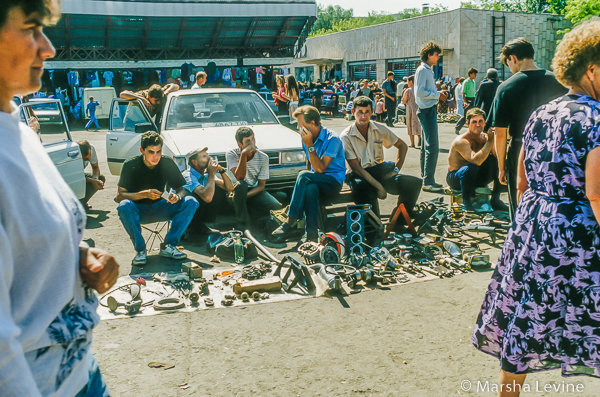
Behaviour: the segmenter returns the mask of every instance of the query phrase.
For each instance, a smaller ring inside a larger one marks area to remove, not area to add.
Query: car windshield
[[[35,105],[35,110],[49,110],[58,111],[58,109],[55,103],[51,102],[43,102],[31,101],[32,104]]]
[[[184,95],[173,98],[170,103],[166,121],[166,130],[200,128],[257,124],[278,124],[278,121],[270,109],[256,93],[244,92],[226,92],[220,93]]]

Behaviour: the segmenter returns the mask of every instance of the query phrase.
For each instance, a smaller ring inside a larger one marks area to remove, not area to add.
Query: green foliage
[[[324,30],[326,31],[331,29],[335,23],[353,18],[353,9],[345,9],[338,5],[325,7],[318,5],[317,12],[317,18],[313,27],[312,32]]]
[[[367,17],[354,17],[352,9],[347,10],[337,6],[329,6],[325,8],[319,5],[317,13],[317,18],[309,36],[312,37],[364,27],[425,15],[447,10],[447,6],[437,5],[424,12],[418,8],[406,9],[394,15],[375,11],[369,13]]]
[[[475,0],[461,3],[461,8],[479,9],[501,11],[521,12],[530,13],[553,13],[560,14],[565,7],[568,0]]]
[[[600,16],[600,1],[596,0],[568,0],[563,12],[566,18],[570,20],[570,21],[574,26],[594,16]],[[558,32],[562,34],[569,32],[571,30],[567,29],[560,31]]]

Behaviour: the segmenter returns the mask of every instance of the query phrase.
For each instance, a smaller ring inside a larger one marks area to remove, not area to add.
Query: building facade
[[[423,45],[432,39],[443,48],[442,60],[435,69],[436,77],[466,77],[468,68],[475,67],[479,70],[478,81],[485,77],[485,69],[496,66],[502,80],[511,76],[510,70],[498,62],[497,58],[505,42],[516,37],[526,37],[533,43],[536,53],[535,58],[539,67],[549,68],[560,35],[556,32],[569,26],[569,22],[562,16],[550,14],[530,14],[468,9],[457,9],[429,15],[310,38],[292,65],[292,70],[300,81],[308,81],[307,76],[312,76],[312,81],[344,78],[352,81],[364,78],[384,80],[389,70],[395,71],[396,80],[413,74],[420,63],[419,54]]]

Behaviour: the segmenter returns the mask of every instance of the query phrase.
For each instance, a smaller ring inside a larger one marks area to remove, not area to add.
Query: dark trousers
[[[263,191],[248,198],[248,192],[250,189],[246,181],[242,180],[236,187],[232,198],[228,198],[228,202],[234,207],[237,222],[243,224],[248,224],[253,218],[257,220],[259,219],[268,217],[271,210],[279,210],[283,208],[282,204],[274,197],[270,193]],[[248,212],[250,207],[253,216]]]
[[[435,182],[435,174],[439,152],[439,142],[437,118],[437,104],[431,107],[417,110],[417,115],[422,127],[422,140],[423,140],[420,153],[420,158],[421,172],[424,185],[433,185]]]
[[[396,106],[396,102],[391,100],[390,99],[386,97],[385,102],[385,106],[387,110],[387,117],[386,124],[391,127],[393,126],[393,122],[395,113]]]
[[[507,179],[509,202],[509,209],[511,220],[514,220],[514,217],[517,205],[517,186],[518,164],[519,155],[522,147],[522,143],[520,139],[512,139],[508,146],[507,153],[507,157],[505,161],[505,168]]]
[[[470,204],[471,199],[475,196],[475,188],[487,186],[490,182],[494,181],[494,186],[492,196],[493,199],[500,199],[500,184],[498,178],[498,163],[496,157],[490,154],[486,160],[479,166],[475,164],[469,163],[454,171],[449,171],[447,175],[447,184],[453,189],[461,191],[464,204]]]
[[[473,108],[474,104],[475,98],[466,97],[466,99],[468,106],[464,109],[464,113],[457,122],[455,129],[458,130],[462,129],[466,121],[466,117],[467,111]]]
[[[398,174],[393,163],[382,163],[363,169],[367,172],[376,180],[380,183],[389,194],[398,195],[397,205],[403,203],[407,211],[411,215],[419,196],[422,185],[422,180],[416,177],[412,176]],[[380,211],[376,191],[371,184],[352,173],[349,173],[347,180],[352,190],[353,199],[356,204],[370,204],[376,215],[380,218]]]
[[[80,201],[84,206],[85,206],[93,195],[97,192],[97,190],[91,182],[86,182],[86,187],[84,199],[83,197]],[[97,178],[104,183],[105,183],[106,178],[102,175],[101,175]],[[87,174],[86,172],[85,177],[88,178],[93,178],[92,174]]]
[[[306,215],[306,226],[305,230],[310,238],[314,238],[318,232],[318,221],[320,201],[321,197],[333,196],[341,192],[342,186],[333,176],[305,170],[299,173],[294,188],[288,214],[288,217],[295,219],[302,219],[302,215]]]
[[[216,214],[220,211],[227,198],[227,192],[221,188],[215,187],[215,191],[211,202],[206,202],[195,193],[191,193],[191,196],[195,198],[199,204],[198,208],[195,213],[187,229],[192,232],[198,232],[203,231],[204,224],[208,222],[214,222],[216,218]]]

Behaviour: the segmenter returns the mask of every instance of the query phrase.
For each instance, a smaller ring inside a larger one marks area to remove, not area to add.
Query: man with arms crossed
[[[368,97],[360,96],[355,100],[353,110],[356,121],[341,133],[340,138],[343,144],[346,160],[351,169],[347,179],[353,193],[355,204],[371,204],[373,211],[380,217],[378,198],[384,200],[388,193],[398,195],[398,204],[403,203],[407,211],[411,214],[419,196],[422,182],[418,177],[403,175],[398,173],[404,162],[408,148],[404,141],[400,139],[388,128],[382,124],[370,120],[373,112],[372,102]],[[383,147],[389,148],[393,146],[398,149],[397,159],[395,163],[384,162],[384,152]]]
[[[500,200],[501,188],[500,183],[497,177],[497,161],[494,150],[494,137],[493,130],[489,130],[487,134],[482,134],[485,123],[485,112],[478,108],[473,108],[467,112],[465,118],[469,131],[455,138],[451,146],[448,161],[448,167],[447,182],[452,189],[461,190],[463,202],[467,211],[475,210],[472,201],[476,188],[486,186],[494,180],[491,203],[493,209],[499,211],[507,211],[508,207]]]
[[[252,207],[252,213],[260,217],[267,217],[271,210],[278,210],[284,207],[269,193],[265,191],[266,182],[269,177],[269,158],[267,154],[257,149],[253,130],[248,127],[240,127],[236,132],[236,140],[238,147],[226,152],[227,168],[233,172],[239,184],[235,189],[231,198],[235,211],[239,230],[246,230],[251,220],[248,206]]]
[[[45,59],[54,58],[54,48],[43,32],[43,27],[56,22],[60,16],[59,2],[54,0],[3,0],[0,10],[0,133],[2,140],[0,147],[0,165],[4,171],[0,175],[0,397],[47,396],[75,397],[108,396],[108,391],[91,350],[92,332],[100,320],[97,314],[98,300],[92,289],[103,295],[114,285],[119,273],[118,265],[110,254],[98,248],[90,248],[82,242],[85,225],[85,214],[82,207],[44,149],[36,133],[20,121],[20,115],[11,100],[15,95],[27,95],[40,90]]]
[[[123,166],[118,184],[117,200],[119,204],[117,208],[119,216],[124,227],[130,237],[136,251],[136,255],[132,262],[133,265],[144,265],[146,261],[146,245],[141,233],[141,224],[165,221],[171,221],[171,226],[164,240],[164,248],[161,244],[159,255],[176,259],[183,259],[188,256],[177,249],[181,237],[185,231],[199,205],[195,198],[190,196],[184,197],[184,186],[186,182],[174,161],[170,157],[162,156],[163,139],[155,132],[147,132],[142,135],[140,150],[141,154],[126,161]],[[174,194],[171,189],[175,190]]]

